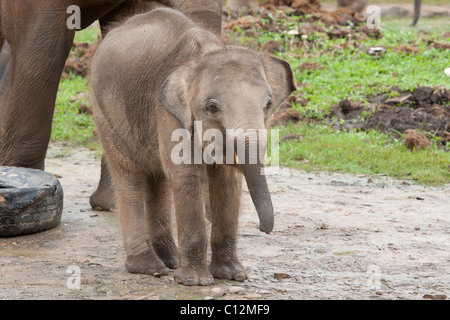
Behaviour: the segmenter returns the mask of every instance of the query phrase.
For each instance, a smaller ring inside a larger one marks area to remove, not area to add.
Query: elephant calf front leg
[[[171,182],[173,189],[176,213],[180,260],[179,267],[175,270],[174,275],[176,281],[185,285],[191,286],[200,285],[212,285],[214,282],[212,275],[208,270],[206,261],[207,247],[207,240],[204,213],[204,205],[202,199],[202,173],[201,169],[197,171],[184,168],[180,168],[177,174],[173,176]],[[185,171],[191,171],[187,175]]]
[[[242,185],[242,175],[232,167],[218,166],[208,166],[208,173],[212,229],[211,236],[212,259],[209,268],[210,271],[215,278],[232,280],[243,281],[247,278],[246,273],[244,268],[237,258],[237,240],[238,218]]]

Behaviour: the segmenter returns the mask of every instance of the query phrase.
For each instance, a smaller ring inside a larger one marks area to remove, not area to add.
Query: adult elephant
[[[414,0],[414,10],[413,21],[411,25],[411,26],[415,26],[419,18],[420,14],[421,4],[421,0]]]
[[[369,0],[337,0],[337,6],[340,7],[344,7],[352,9],[354,11],[361,13],[366,6],[368,4]],[[414,0],[414,6],[413,21],[411,25],[411,26],[415,26],[420,16],[421,0]]]
[[[99,19],[103,36],[109,24],[139,12],[147,11],[159,4],[179,10],[201,25],[217,33],[221,33],[221,20],[222,0],[199,0],[195,1],[175,0],[150,1],[144,0],[60,0],[56,1],[40,0],[0,0],[0,45],[3,49],[0,56],[0,165],[44,169],[44,162],[51,132],[52,121],[57,91],[61,74],[72,45],[74,36],[76,30],[68,27],[67,20],[71,18],[72,12],[67,13],[69,6],[75,5],[80,8],[80,24],[81,30]],[[91,206],[109,210],[114,205],[108,171],[105,163],[102,158],[102,173],[98,189],[91,197]]]

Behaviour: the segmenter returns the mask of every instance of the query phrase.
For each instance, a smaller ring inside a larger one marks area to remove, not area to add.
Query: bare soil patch
[[[337,121],[333,122],[336,127],[347,129],[359,129],[363,130],[374,129],[385,132],[389,132],[398,137],[409,129],[413,129],[425,132],[431,137],[439,137],[443,146],[449,140],[450,122],[450,91],[444,88],[417,87],[413,92],[401,92],[394,88],[393,90],[398,92],[398,96],[393,98],[389,98],[387,93],[368,98],[369,105],[364,106],[358,103],[353,103],[348,100],[343,100],[337,105],[330,107],[330,115],[345,120],[344,123]]]
[[[86,42],[80,42],[74,41],[71,52],[66,62],[65,66],[63,70],[62,77],[68,79],[72,76],[81,76],[87,78],[90,69],[91,61],[98,45],[98,42],[92,45]]]

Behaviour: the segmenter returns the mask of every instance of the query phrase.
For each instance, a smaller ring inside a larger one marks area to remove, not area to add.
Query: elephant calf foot
[[[150,253],[151,252],[147,252],[137,255],[128,255],[126,261],[125,268],[131,273],[152,275],[156,276],[167,275],[168,271],[165,264],[156,256]]]
[[[213,260],[209,266],[209,270],[214,277],[215,278],[229,280],[243,281],[247,279],[247,275],[243,266],[238,260],[230,262],[218,262]]]
[[[180,267],[174,271],[174,277],[177,282],[184,285],[191,286],[205,286],[214,284],[214,280],[211,274],[208,270],[206,266],[199,266],[195,267],[189,266],[183,266],[185,267]]]
[[[90,199],[90,204],[92,208],[96,210],[107,211],[112,211],[116,208],[116,203],[114,194],[114,190],[106,190],[98,188],[91,196]]]
[[[179,261],[177,256],[177,252],[175,244],[174,243],[167,246],[165,245],[155,245],[154,243],[153,247],[155,251],[159,258],[163,261],[166,266],[167,267],[171,269],[175,269],[179,266]]]

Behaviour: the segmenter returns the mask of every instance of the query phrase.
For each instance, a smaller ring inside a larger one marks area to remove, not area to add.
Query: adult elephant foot
[[[98,187],[96,191],[91,195],[90,200],[90,204],[93,209],[104,211],[112,211],[115,209],[116,205],[115,188],[111,179],[111,176],[105,159],[102,156],[101,167],[101,175]]]

